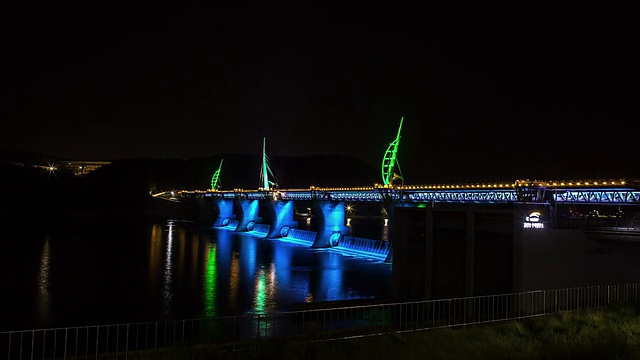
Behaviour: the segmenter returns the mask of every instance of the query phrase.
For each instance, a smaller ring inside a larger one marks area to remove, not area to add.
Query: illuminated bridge
[[[210,208],[217,214],[213,226],[225,226],[232,220],[237,220],[236,231],[250,231],[258,224],[266,222],[269,227],[267,237],[275,238],[285,236],[289,229],[298,227],[294,218],[294,202],[309,202],[317,220],[318,232],[312,247],[330,247],[340,242],[340,236],[349,234],[350,230],[346,225],[346,203],[361,202],[380,202],[392,223],[397,209],[427,208],[431,211],[449,211],[482,213],[505,209],[515,214],[515,225],[531,228],[559,228],[600,223],[604,225],[611,223],[621,224],[626,220],[629,224],[626,229],[640,229],[640,218],[636,219],[624,219],[640,209],[640,182],[635,180],[547,181],[516,180],[512,183],[398,186],[389,187],[379,186],[348,188],[266,189],[248,190],[244,189],[224,190],[181,190],[156,195],[180,201],[187,199],[202,199],[211,203]],[[258,216],[260,207],[265,207],[270,215],[266,219]],[[627,208],[632,211],[625,214]]]
[[[397,135],[386,151],[381,166],[382,184],[351,188],[338,188],[312,187],[305,189],[280,189],[274,181],[266,151],[266,138],[263,144],[263,158],[260,176],[260,186],[256,189],[221,190],[219,181],[222,161],[213,176],[209,190],[176,190],[153,195],[174,202],[196,201],[206,210],[214,214],[213,226],[232,226],[235,231],[251,231],[259,224],[269,238],[287,237],[290,230],[298,227],[294,204],[300,202],[310,209],[316,221],[317,233],[313,235],[312,247],[321,248],[339,246],[351,234],[346,219],[346,204],[357,202],[376,202],[382,205],[387,222],[393,228],[390,239],[411,237],[414,232],[438,237],[438,232],[463,231],[467,240],[485,233],[508,233],[514,240],[521,236],[521,230],[564,229],[593,226],[640,233],[640,180],[625,179],[573,180],[558,181],[536,180],[518,180],[502,183],[406,185],[396,158],[402,125],[402,118]],[[388,251],[386,261],[391,261],[397,245],[392,248],[386,243]],[[410,230],[414,223],[422,224],[415,230]]]
[[[311,187],[307,189],[266,189],[248,190],[244,189],[224,190],[182,190],[174,191],[174,197],[190,197],[195,198],[208,197],[220,199],[285,200],[308,200],[378,202],[390,202],[413,204],[423,204],[433,202],[506,203],[521,202],[546,202],[566,204],[624,205],[631,204],[640,204],[640,181],[630,180],[572,181],[541,181],[517,180],[512,183],[477,184],[400,186],[388,187],[377,186],[348,188],[327,188]],[[165,197],[170,193],[162,193]]]

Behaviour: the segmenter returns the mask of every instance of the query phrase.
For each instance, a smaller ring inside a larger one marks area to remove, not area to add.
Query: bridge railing
[[[616,285],[604,285],[458,298],[329,308],[223,317],[152,322],[0,332],[0,359],[4,356],[8,359],[77,358],[114,359],[147,353],[151,355],[177,347],[190,346],[211,346],[234,347],[242,344],[268,339],[329,340],[460,326],[540,316],[554,313],[601,307],[617,302],[638,303],[640,283],[627,283]]]

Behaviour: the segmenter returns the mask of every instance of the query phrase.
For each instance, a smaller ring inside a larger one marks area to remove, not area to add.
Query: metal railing
[[[640,231],[640,219],[629,219],[607,218],[586,217],[582,218],[567,218],[559,219],[558,223],[558,227],[562,228],[571,229],[607,230],[611,230],[622,233],[626,231],[631,232],[635,231],[636,232]]]
[[[423,301],[389,303],[262,314],[169,321],[44,329],[0,332],[0,359],[5,354],[7,359],[125,359],[134,354],[151,353],[175,346],[212,345],[232,347],[254,341],[273,339],[325,340],[340,339],[468,325],[532,317],[567,311],[603,307],[616,302],[638,303],[639,282],[615,285],[603,285],[562,289],[541,290],[516,293]]]

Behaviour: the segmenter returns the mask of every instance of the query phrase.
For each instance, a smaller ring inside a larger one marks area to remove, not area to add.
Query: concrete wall
[[[416,299],[432,299],[507,293],[542,289],[565,288],[603,284],[615,284],[640,281],[640,232],[618,232],[608,230],[554,229],[543,206],[533,204],[513,204],[509,207],[474,204],[436,204],[432,208],[395,208],[394,234],[393,287],[392,292],[394,297],[405,300]],[[524,228],[525,217],[534,210],[542,211],[545,221],[544,228]]]
[[[606,284],[613,284],[640,281],[640,239],[637,235],[635,241],[610,235],[603,237],[601,233],[578,230],[546,229],[542,232],[531,229],[522,232],[522,290],[529,290],[555,288],[564,288],[591,285]]]
[[[435,299],[512,292],[514,283],[513,278],[514,269],[513,252],[514,224],[512,210],[467,204],[463,206],[458,205],[442,205],[426,208],[397,208],[394,226],[393,295],[403,299]]]

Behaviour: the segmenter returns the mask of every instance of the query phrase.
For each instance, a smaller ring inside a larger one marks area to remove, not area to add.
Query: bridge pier
[[[383,205],[388,217],[388,224],[393,224],[394,222],[395,207],[399,205],[398,204],[392,201],[385,201]],[[391,263],[393,262],[393,246],[391,246],[388,254],[384,261],[384,262]],[[394,239],[393,238],[393,233],[392,231],[390,238],[389,236],[389,241],[393,243]]]
[[[234,200],[219,198],[214,199],[215,206],[217,207],[218,213],[213,225],[215,227],[226,226],[230,220],[234,218],[234,214],[233,210],[234,204]]]
[[[345,225],[345,203],[341,201],[319,200],[312,203],[312,210],[316,217],[317,229],[317,233],[316,238],[311,248],[321,248],[333,246],[332,242],[337,244],[340,235],[346,235],[350,233],[350,228]]]
[[[508,293],[520,290],[518,283],[520,261],[517,257],[519,233],[522,227],[521,212],[499,204],[468,204],[440,203],[435,206],[419,207],[404,207],[395,209],[395,214],[393,275],[394,287],[392,291],[395,297],[415,299],[436,299]],[[533,208],[537,205],[527,205]]]
[[[235,231],[242,232],[251,231],[254,225],[260,222],[259,213],[258,214],[259,206],[259,200],[240,199],[236,199],[234,204],[236,211],[238,219],[238,225]]]
[[[298,223],[294,219],[294,201],[284,200],[268,200],[264,202],[266,210],[269,215],[271,224],[269,233],[267,234],[267,238],[279,238],[285,236],[288,228],[298,228]]]

